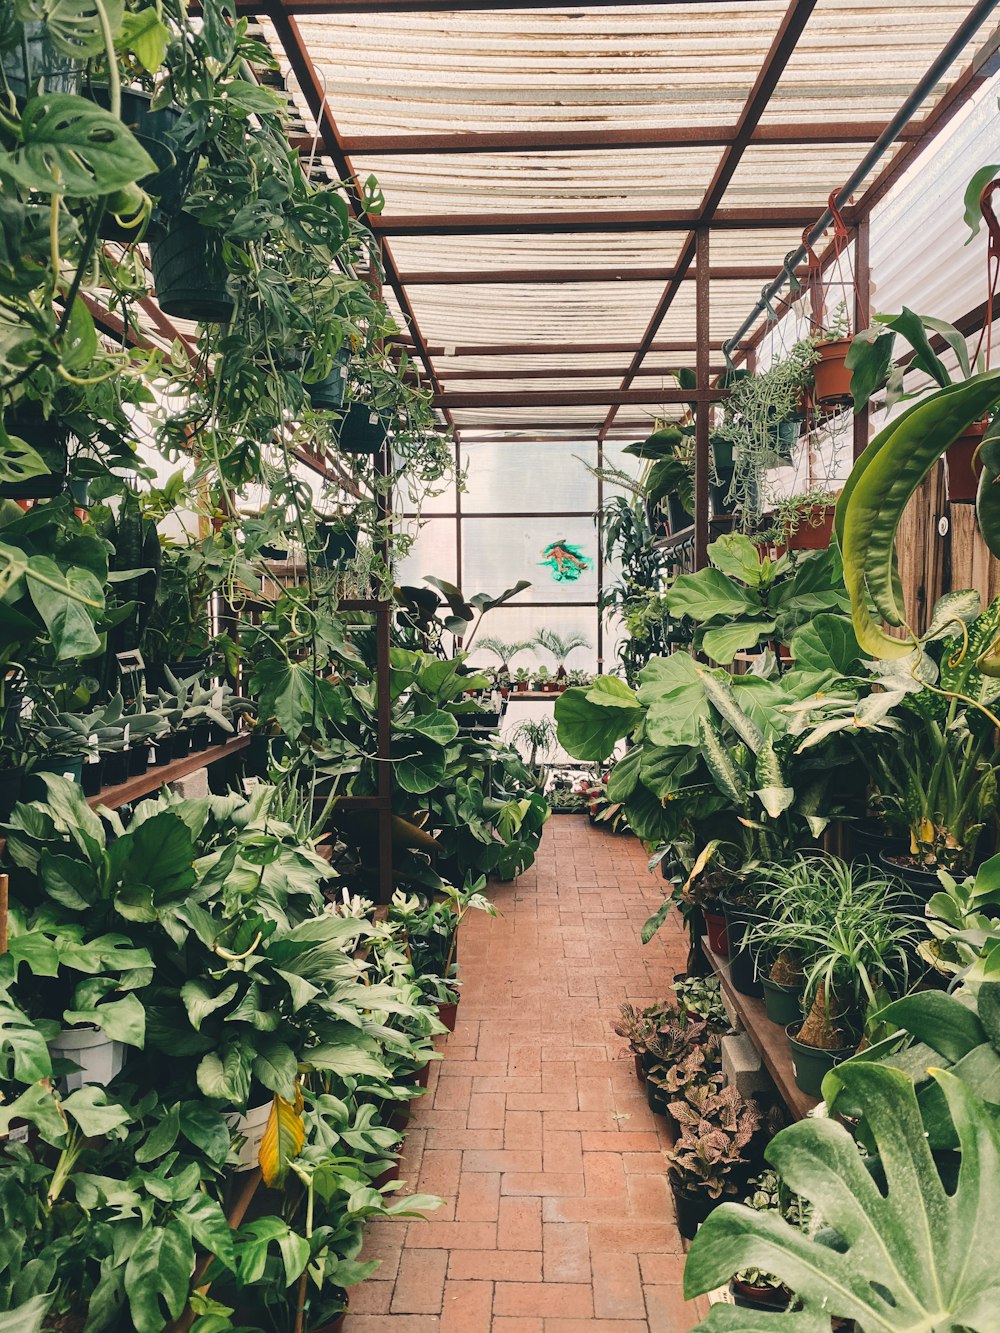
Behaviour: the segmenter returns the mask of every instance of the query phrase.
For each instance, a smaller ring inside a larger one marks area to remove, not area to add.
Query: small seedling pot
[[[157,303],[166,315],[203,323],[228,323],[235,307],[234,299],[228,290],[225,271],[212,255],[205,232],[198,221],[186,214],[180,213],[172,218],[162,233],[151,235],[149,247]]]

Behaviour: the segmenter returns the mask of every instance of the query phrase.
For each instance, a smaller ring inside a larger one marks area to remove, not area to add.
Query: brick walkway
[[[537,864],[514,885],[493,885],[502,920],[471,915],[463,928],[460,955],[465,982],[456,1031],[447,1041],[444,1061],[433,1065],[429,1090],[411,1119],[402,1174],[409,1187],[444,1197],[445,1205],[427,1220],[373,1226],[363,1257],[382,1259],[380,1271],[353,1295],[346,1333],[687,1333],[702,1313],[681,1296],[682,1255],[665,1176],[663,1121],[650,1114],[624,1042],[610,1028],[622,1000],[645,1005],[663,997],[684,956],[684,938],[673,920],[649,946],[641,946],[639,927],[662,897],[638,840],[591,829],[585,817],[556,816],[549,821]]]

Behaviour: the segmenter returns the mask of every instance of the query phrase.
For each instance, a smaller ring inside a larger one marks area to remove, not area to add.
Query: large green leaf
[[[741,585],[737,584],[719,569],[708,567],[695,573],[679,575],[668,590],[665,600],[671,614],[675,616],[688,616],[697,622],[706,622],[716,618],[727,620],[737,617],[760,618],[761,600]]]
[[[647,708],[646,733],[649,740],[660,746],[697,746],[700,740],[698,728],[699,718],[709,718],[710,710],[697,663],[688,653],[679,652],[669,657],[652,659],[640,670],[638,698]]]
[[[558,696],[554,709],[559,742],[571,755],[582,760],[599,761],[609,757],[620,740],[629,735],[642,718],[642,709],[636,695],[620,680],[598,676],[589,688],[571,687]]]
[[[95,618],[104,608],[104,593],[102,585],[92,572],[80,567],[72,567],[64,573],[50,556],[36,555],[29,558],[26,579],[32,600],[48,629],[57,661],[91,658],[103,649],[95,628]]]
[[[849,617],[828,613],[819,615],[796,631],[791,642],[791,652],[797,668],[804,671],[823,672],[832,671],[840,675],[854,675],[861,668],[861,651]]]
[[[0,991],[0,1050],[9,1046],[13,1055],[13,1067],[15,1078],[23,1084],[32,1084],[52,1076],[52,1064],[45,1038],[30,1018],[14,1002],[6,991]]]
[[[34,20],[44,22],[47,37],[61,54],[78,59],[85,59],[106,53],[104,18],[113,37],[122,24],[123,0],[65,0],[14,0],[14,7],[19,19],[25,22]]]
[[[699,1328],[706,1331],[759,1329],[783,1333],[828,1333],[831,1315],[856,1320],[862,1333],[993,1333],[1000,1301],[1000,1276],[991,1245],[983,1242],[1000,1226],[1000,1135],[984,1104],[959,1080],[942,1071],[935,1072],[962,1144],[957,1186],[951,1194],[945,1189],[926,1141],[912,1081],[901,1071],[863,1062],[838,1071],[872,1129],[886,1184],[884,1194],[868,1171],[847,1129],[831,1120],[809,1118],[779,1133],[765,1153],[789,1188],[811,1201],[825,1226],[840,1237],[836,1248],[787,1225],[779,1216],[727,1203],[711,1214],[693,1241],[685,1270],[684,1291],[688,1299],[724,1284],[739,1269],[752,1266],[776,1275],[797,1295],[802,1307],[747,1323],[743,1311],[717,1305]]]
[[[7,174],[29,189],[86,198],[110,194],[156,171],[156,164],[120,119],[84,98],[66,94],[48,93],[28,100],[21,121],[22,144],[12,152],[0,153],[0,174]]]
[[[736,653],[756,647],[772,636],[776,627],[775,619],[747,619],[728,625],[705,629],[701,638],[701,645],[706,655],[714,661],[724,665],[731,665]]]
[[[132,1319],[137,1333],[161,1333],[169,1318],[177,1318],[185,1306],[194,1260],[191,1232],[179,1221],[175,1220],[162,1227],[151,1227],[143,1230],[127,1264],[125,1282]]]

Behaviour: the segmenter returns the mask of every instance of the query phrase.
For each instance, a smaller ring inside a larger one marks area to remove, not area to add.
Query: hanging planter
[[[382,448],[387,436],[387,425],[385,419],[369,404],[357,399],[351,403],[341,424],[338,439],[339,448],[346,453],[363,455],[374,455]]]
[[[211,251],[206,233],[198,221],[182,212],[169,222],[164,233],[150,237],[150,254],[156,298],[161,310],[169,316],[204,323],[228,323],[236,304],[228,290],[225,270]]]
[[[988,419],[984,419],[974,423],[948,447],[944,454],[947,500],[953,503],[975,503],[979,481],[983,468],[978,452],[989,425]]]
[[[238,1151],[237,1173],[254,1169],[258,1164],[261,1146],[271,1110],[273,1099],[269,1097],[265,1102],[253,1107],[249,1107],[246,1113],[227,1115],[226,1119],[232,1135],[242,1135],[244,1141]]]
[[[327,376],[316,382],[306,384],[306,391],[312,407],[316,410],[325,411],[338,410],[343,406],[345,395],[351,355],[349,346],[344,345],[335,355],[333,365]]]
[[[677,494],[672,493],[667,496],[667,506],[669,530],[672,535],[676,535],[692,525],[693,520]]]
[[[46,419],[36,404],[23,401],[7,412],[4,425],[8,433],[21,439],[37,452],[50,470],[43,474],[0,483],[0,497],[18,500],[52,498],[61,494],[65,488],[68,463],[69,430],[57,418]]]
[[[24,27],[24,53],[20,44],[2,54],[3,71],[10,90],[18,100],[25,100],[30,90],[37,86],[46,93],[75,94],[79,91],[84,63],[57,50],[48,36],[46,24],[41,20],[25,22]],[[26,52],[27,66],[24,58]]]
[[[818,359],[814,367],[814,397],[818,405],[829,408],[842,408],[852,404],[851,383],[852,371],[846,367],[847,356],[852,344],[852,338],[845,337],[817,343],[815,349]]]
[[[835,510],[835,505],[814,505],[802,512],[797,526],[791,532],[786,528],[784,545],[776,547],[779,557],[785,550],[798,551],[823,550],[829,548],[832,538]]]
[[[73,1062],[79,1068],[59,1078],[60,1087],[68,1094],[88,1084],[106,1087],[123,1067],[125,1056],[125,1044],[107,1037],[101,1028],[95,1025],[86,1025],[63,1030],[49,1045],[51,1057]]]
[[[771,422],[765,429],[772,448],[772,465],[790,464],[793,460],[794,450],[799,440],[801,432],[801,421],[797,418],[790,418],[777,422]]]
[[[155,200],[152,227],[162,229],[181,208],[196,165],[197,154],[181,149],[174,132],[182,113],[179,108],[170,106],[151,111],[151,95],[143,90],[124,88],[121,92],[120,118],[156,165],[157,170],[137,181],[137,186]],[[140,237],[142,228],[122,224],[112,213],[105,213],[99,233],[102,239],[128,244]],[[90,88],[89,96],[105,110],[110,110],[110,95],[106,84]]]
[[[321,521],[317,523],[316,533],[323,546],[317,556],[317,564],[324,568],[342,568],[356,559],[357,555],[359,529],[357,523],[345,518],[327,522]]]

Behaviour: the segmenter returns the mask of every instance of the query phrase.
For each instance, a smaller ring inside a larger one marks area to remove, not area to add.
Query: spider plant
[[[803,978],[803,931],[815,927],[823,928],[832,922],[850,890],[845,884],[844,870],[850,876],[850,868],[836,859],[818,855],[800,855],[788,863],[771,865],[767,870],[766,877],[758,881],[760,919],[747,935],[746,945],[756,957],[769,960],[768,978],[779,985],[801,985]]]

